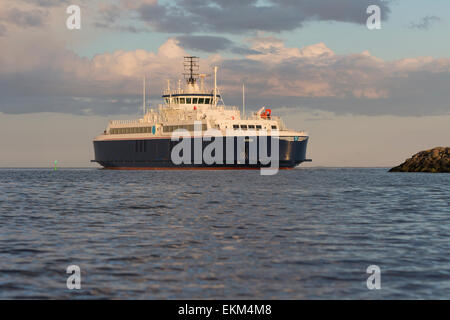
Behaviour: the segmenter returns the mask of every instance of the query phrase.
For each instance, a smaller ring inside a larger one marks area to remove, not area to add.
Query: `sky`
[[[441,0],[426,1],[416,0],[226,0],[114,0],[109,1],[55,0],[1,0],[0,8],[0,167],[51,167],[56,159],[61,167],[88,167],[93,156],[92,139],[103,131],[109,120],[137,118],[141,107],[141,79],[145,74],[149,87],[150,103],[153,107],[162,102],[160,96],[168,78],[174,82],[181,76],[183,55],[196,55],[200,57],[201,71],[211,75],[213,66],[219,66],[219,85],[226,104],[240,107],[242,82],[246,85],[247,109],[256,110],[265,105],[283,117],[289,127],[308,131],[310,138],[308,157],[314,161],[306,166],[392,167],[419,151],[450,144],[450,40],[450,2]],[[81,30],[70,30],[66,27],[67,7],[73,3],[81,7]],[[381,10],[381,30],[369,30],[366,25],[368,5],[378,5]]]

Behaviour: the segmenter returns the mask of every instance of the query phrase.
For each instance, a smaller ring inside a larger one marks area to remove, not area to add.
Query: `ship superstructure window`
[[[247,125],[242,125],[240,126],[242,130],[247,130]]]
[[[276,131],[277,127],[276,125],[272,125],[271,127],[274,131],[275,129]]]
[[[128,134],[147,133],[151,133],[152,131],[152,127],[135,127],[133,128],[114,128],[110,129],[110,134]]]
[[[168,125],[163,127],[163,132],[168,133],[173,132],[177,130],[182,129],[189,131],[194,131],[195,129],[194,124],[186,124],[182,125]],[[207,129],[207,124],[202,124],[201,129],[202,131],[206,131]]]
[[[235,130],[239,129],[239,125],[233,125],[233,129],[237,129]]]
[[[262,126],[260,125],[256,125],[256,129],[259,130],[263,129],[262,128]]]
[[[255,125],[250,125],[248,126],[249,130],[254,130],[255,129]]]
[[[188,97],[184,96],[182,97],[164,97],[164,99],[165,103],[170,104],[202,104],[209,105],[213,103],[213,99],[209,97],[208,98],[204,97]]]

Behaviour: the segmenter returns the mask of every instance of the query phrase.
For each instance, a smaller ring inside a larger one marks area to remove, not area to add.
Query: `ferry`
[[[272,109],[263,106],[256,112],[245,116],[245,95],[243,86],[243,112],[236,106],[225,106],[217,83],[217,73],[218,67],[214,67],[214,85],[212,89],[207,88],[205,84],[206,74],[199,74],[199,57],[184,57],[184,86],[178,80],[178,87],[173,90],[169,79],[162,96],[163,103],[156,108],[147,108],[146,102],[145,77],[143,88],[143,117],[136,120],[111,120],[105,131],[93,140],[95,161],[105,169],[126,170],[168,170],[215,169],[219,170],[234,169],[256,169],[274,166],[274,161],[280,169],[290,169],[310,160],[305,157],[309,137],[306,132],[288,129],[280,118],[272,114]],[[211,146],[215,142],[216,148],[211,154],[214,161],[202,156],[207,151],[211,152]],[[179,145],[184,140],[193,150],[180,150]],[[224,146],[216,147],[220,140]],[[174,155],[184,159],[181,163]],[[268,150],[262,150],[265,146]],[[176,137],[179,132],[183,133]],[[251,152],[255,151],[256,156]]]

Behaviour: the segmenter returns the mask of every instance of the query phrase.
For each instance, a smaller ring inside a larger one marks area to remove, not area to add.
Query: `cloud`
[[[123,50],[98,54],[91,58],[82,58],[67,48],[67,34],[63,28],[53,28],[58,24],[64,26],[66,15],[55,1],[35,1],[16,8],[11,0],[0,5],[2,13],[13,13],[0,23],[0,46],[2,50],[0,61],[0,112],[13,113],[56,111],[83,115],[89,108],[95,114],[135,113],[141,89],[140,78],[147,75],[153,102],[158,98],[167,78],[178,79],[183,71],[183,59],[191,50],[207,52],[201,63],[203,73],[210,73],[213,65],[220,65],[219,82],[227,104],[240,104],[242,82],[246,83],[249,108],[269,104],[275,107],[304,108],[337,113],[367,114],[428,115],[448,113],[447,89],[450,85],[450,59],[436,59],[429,57],[411,58],[394,61],[383,61],[366,52],[338,56],[324,42],[306,46],[286,46],[283,41],[272,36],[250,37],[239,43],[222,36],[185,34],[188,29],[169,39],[154,52],[145,50]],[[303,21],[331,19],[356,22],[357,11],[341,12],[334,1],[307,1],[267,0],[262,8],[259,1],[225,1],[179,0],[170,5],[154,0],[136,1],[120,0],[108,5],[98,3],[98,9],[83,15],[91,19],[101,15],[106,27],[111,24],[118,28],[127,28],[128,32],[140,32],[150,27],[139,24],[133,28],[119,25],[123,15],[140,12],[143,8],[160,10],[155,22],[159,23],[175,13],[185,18],[168,22],[176,29],[184,23],[193,23],[199,30],[206,27],[221,28],[221,17],[209,16],[197,19],[190,19],[203,10],[219,13],[227,13],[241,35],[250,31],[257,24],[242,27],[238,10],[248,13],[260,10],[262,14],[279,15],[278,6],[292,12],[299,8],[301,13],[292,28],[300,26]],[[363,1],[339,1],[343,7],[358,8]],[[224,58],[223,52],[238,53],[240,58]],[[223,25],[224,32],[234,32],[229,25]],[[269,30],[278,30],[268,19]],[[23,26],[40,26],[41,28],[27,28]],[[190,9],[201,8],[199,12]],[[176,10],[190,7],[184,11]]]
[[[386,20],[390,14],[390,1],[384,0],[279,0],[268,0],[264,1],[254,0],[241,1],[233,0],[179,0],[169,1],[147,0],[136,1],[132,0],[121,0],[112,4],[100,4],[99,19],[95,25],[98,27],[126,31],[126,27],[117,28],[116,24],[118,18],[138,20],[153,31],[165,33],[178,33],[191,35],[195,33],[244,34],[250,34],[261,31],[270,32],[276,32],[291,31],[303,27],[305,23],[312,21],[332,21],[365,24],[368,16],[366,12],[368,5],[378,5],[382,11],[382,19]],[[236,52],[245,52],[245,48],[239,47],[232,50]],[[130,31],[146,31],[146,29],[133,27]]]
[[[178,0],[170,4],[162,4],[158,2],[141,5],[136,9],[141,19],[157,31],[178,33],[209,32],[231,33],[236,34],[258,31],[280,32],[293,30],[302,27],[305,22],[312,21],[335,21],[362,24],[366,22],[367,18],[366,10],[369,5],[379,5],[383,13],[382,18],[386,19],[390,13],[389,1],[379,0],[344,0],[340,1],[330,0],[270,0],[263,4],[256,0],[246,1],[198,0]]]
[[[155,31],[166,33],[180,33],[187,34],[208,32],[239,34],[260,31],[276,32],[291,31],[302,27],[307,21],[333,21],[365,24],[368,16],[366,10],[369,5],[379,5],[382,11],[382,18],[387,19],[390,13],[390,2],[386,0],[296,0],[268,0],[263,2],[256,0],[241,1],[231,0],[176,0],[172,1],[144,0],[139,1],[129,0],[121,0],[113,4],[101,4],[102,17],[97,22],[98,27],[114,29],[114,23],[118,14],[128,17],[138,18]]]
[[[10,34],[21,29],[42,29],[46,27],[52,26],[52,23],[59,19],[64,19],[66,16],[65,9],[69,4],[69,0],[2,0],[0,3],[0,20],[4,32],[6,28]],[[82,4],[88,0],[77,0],[78,4]]]
[[[104,24],[112,24],[114,23],[120,18],[122,10],[120,9],[122,8],[117,5],[112,5],[101,3],[100,3],[98,11]]]
[[[0,24],[0,37],[4,36],[5,35],[6,35],[7,30],[6,26],[5,26],[2,24]]]
[[[157,4],[158,0],[120,0],[120,3],[122,7],[129,9],[136,9],[143,5],[153,5]]]
[[[412,29],[416,29],[427,30],[434,24],[441,21],[442,19],[436,16],[425,16],[418,22],[411,22],[409,27]]]
[[[175,38],[178,40],[180,46],[186,49],[207,52],[211,53],[221,51],[229,51],[233,53],[244,55],[251,54],[258,54],[259,52],[255,50],[252,50],[244,46],[238,45],[232,41],[224,37],[217,36],[197,35],[183,35]]]
[[[241,58],[226,58],[215,52],[201,60],[201,72],[209,73],[214,65],[220,65],[219,82],[226,103],[240,105],[242,81],[246,83],[248,107],[255,109],[259,106],[268,105],[274,107],[301,108],[331,112],[338,114],[383,115],[398,115],[411,116],[449,114],[448,91],[450,84],[450,59],[437,59],[429,57],[410,58],[393,61],[385,61],[373,56],[368,52],[344,55],[337,55],[323,43],[302,47],[288,47],[279,39],[272,37],[258,37],[248,39],[249,49],[259,54],[250,53]],[[139,103],[134,102],[139,98],[141,90],[141,76],[147,75],[153,102],[157,101],[167,78],[178,79],[183,70],[183,57],[189,54],[177,38],[170,38],[155,52],[144,50],[118,51],[96,55],[92,59],[82,58],[65,48],[62,42],[40,47],[31,42],[26,46],[9,47],[0,61],[0,112],[13,113],[56,111],[83,115],[87,109],[96,114],[136,113]],[[26,52],[33,52],[32,59]],[[84,97],[87,99],[76,99],[72,97]],[[39,43],[43,39],[32,39]]]
[[[36,9],[28,10],[23,10],[16,8],[7,9],[0,13],[2,20],[20,27],[35,27],[43,25],[48,14],[46,11]]]
[[[69,0],[26,0],[27,3],[42,7],[56,7],[64,4],[68,4],[69,2]]]

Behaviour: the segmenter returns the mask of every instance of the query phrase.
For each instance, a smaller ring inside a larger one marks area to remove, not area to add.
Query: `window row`
[[[146,133],[154,133],[154,131],[152,127],[135,127],[133,128],[114,128],[110,129],[110,134],[127,134]]]
[[[233,129],[237,130],[241,129],[242,130],[262,130],[262,126],[260,125],[233,125]],[[277,126],[272,124],[271,129],[276,130],[277,128]]]
[[[176,97],[172,98],[165,98],[166,103],[169,104],[195,104],[193,105],[202,104],[210,104],[214,101],[213,100],[212,98],[183,98]]]
[[[183,129],[189,131],[194,131],[194,124],[190,124],[188,125],[180,125],[164,126],[163,128],[163,132],[173,132],[179,129]],[[206,131],[207,129],[207,124],[202,124],[201,129],[202,131]]]

